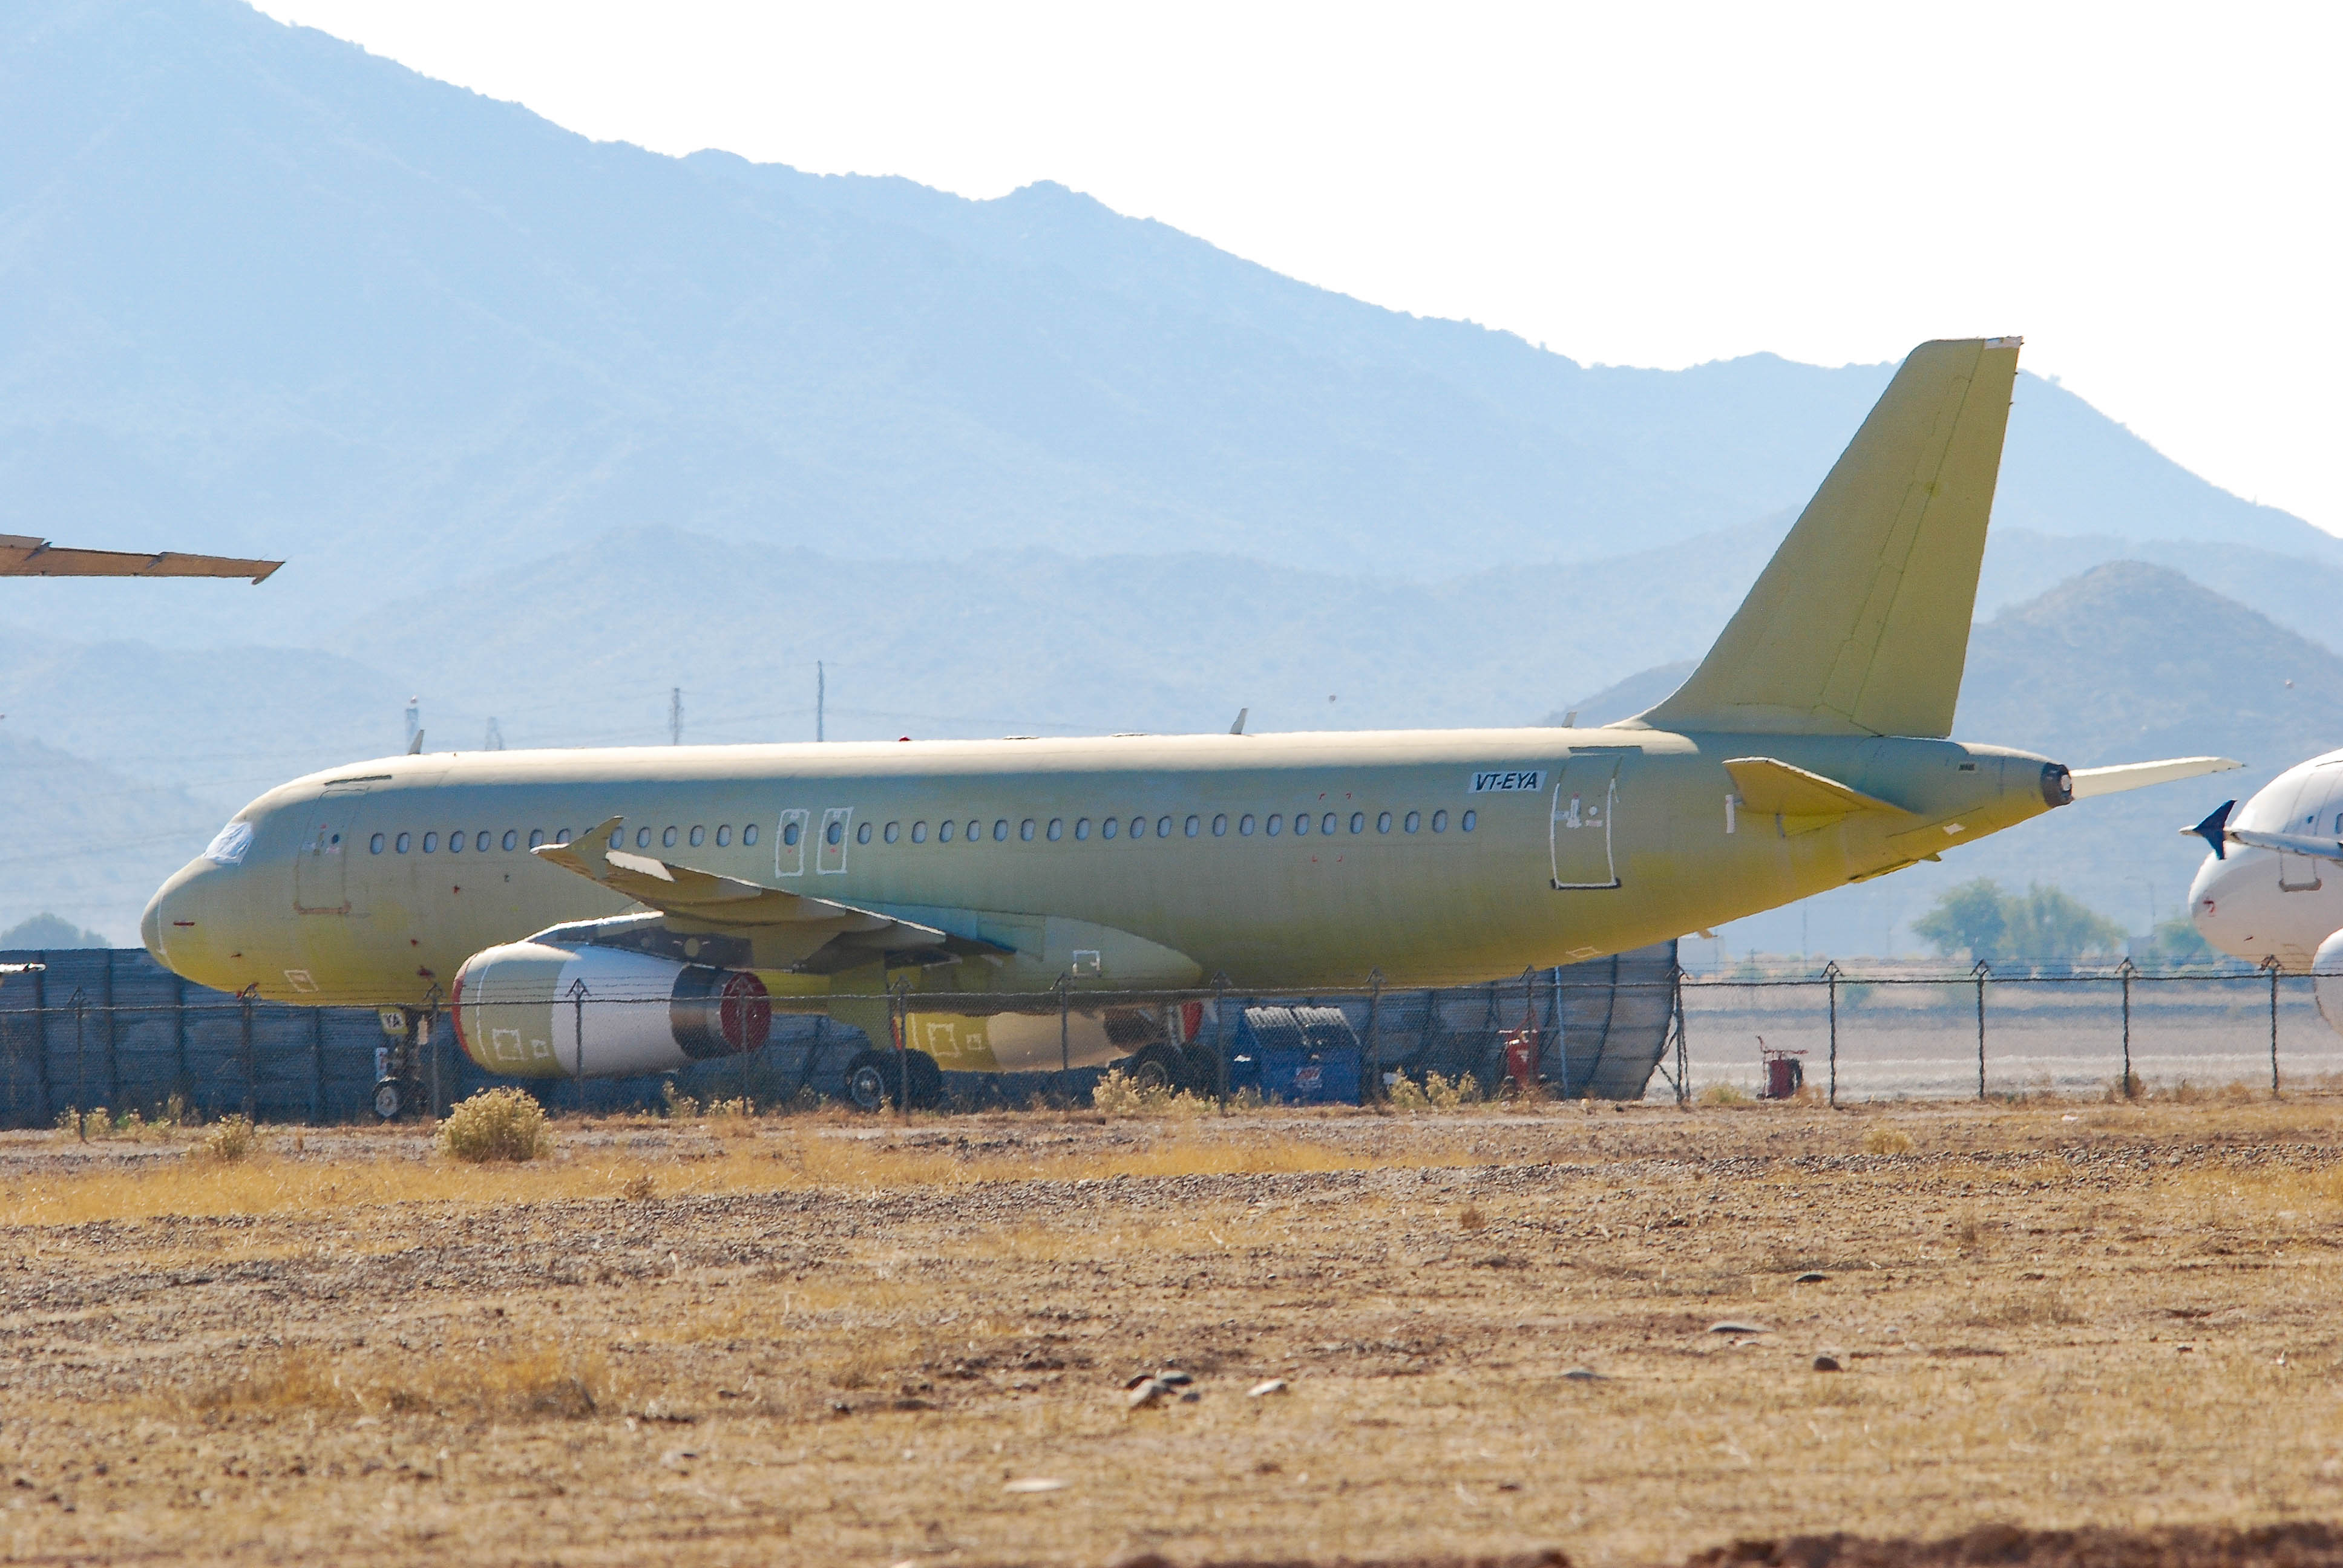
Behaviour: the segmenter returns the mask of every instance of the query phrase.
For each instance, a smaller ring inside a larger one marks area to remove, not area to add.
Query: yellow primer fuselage
[[[622,913],[622,899],[528,852],[528,846],[621,817],[626,845],[671,863],[910,919],[1001,950],[917,970],[923,990],[1021,992],[1193,986],[1220,976],[1244,991],[1361,985],[1429,986],[1484,980],[1644,945],[1891,869],[2045,811],[2040,757],[1946,740],[1781,734],[1688,735],[1632,727],[1574,730],[1546,729],[520,751],[396,757],[315,774],[268,792],[237,815],[251,834],[235,864],[198,857],[158,891],[144,923],[148,946],[176,972],[226,990],[314,1004],[435,1007],[468,955],[558,923]],[[1755,754],[1835,781],[1892,808],[1804,818],[1750,809],[1723,763]],[[884,975],[870,970],[768,978],[779,1005],[878,990]]]

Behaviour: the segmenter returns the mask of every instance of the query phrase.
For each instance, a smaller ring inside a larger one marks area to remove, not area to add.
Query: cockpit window
[[[248,822],[241,820],[232,821],[221,829],[204,852],[204,858],[224,866],[237,866],[246,859],[253,840],[253,829]]]

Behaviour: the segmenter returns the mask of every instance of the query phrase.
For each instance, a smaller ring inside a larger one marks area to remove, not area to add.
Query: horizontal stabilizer
[[[2193,835],[2204,839],[2211,849],[2217,859],[2226,859],[2227,823],[2237,802],[2233,799],[2224,802],[2197,824],[2179,829],[2183,835]]]
[[[1876,812],[1897,817],[1910,815],[1904,809],[1854,789],[1827,778],[1771,758],[1755,757],[1727,759],[1723,765],[1733,779],[1741,808],[1760,814],[1778,814],[1787,818],[1844,817],[1860,812]]]
[[[2152,785],[2240,769],[2243,762],[2220,757],[2193,757],[2073,770],[2071,776],[2073,799],[2077,799],[2125,791]]]

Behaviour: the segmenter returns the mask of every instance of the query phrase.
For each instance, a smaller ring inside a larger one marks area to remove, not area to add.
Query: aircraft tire
[[[875,1114],[901,1101],[892,1053],[866,1050],[849,1061],[844,1077],[845,1098],[858,1110]]]
[[[940,1105],[943,1098],[941,1070],[934,1059],[923,1051],[910,1050],[904,1055],[909,1084],[909,1101],[915,1109],[929,1109]]]
[[[1182,1049],[1183,1087],[1196,1094],[1209,1096],[1217,1094],[1219,1066],[1217,1053],[1212,1047],[1192,1042]]]
[[[1165,1044],[1151,1044],[1133,1053],[1123,1065],[1123,1070],[1141,1089],[1161,1088],[1176,1092],[1185,1086],[1187,1075],[1185,1060],[1180,1052]]]
[[[397,1080],[387,1078],[376,1082],[372,1096],[372,1108],[379,1120],[385,1121],[396,1121],[405,1107],[405,1097],[402,1086]]]

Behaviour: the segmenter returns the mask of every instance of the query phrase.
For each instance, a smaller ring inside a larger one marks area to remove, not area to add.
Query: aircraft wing
[[[146,554],[55,547],[37,537],[0,535],[0,576],[88,577],[152,577],[249,578],[256,586],[281,566],[283,562],[167,552]]]
[[[889,915],[608,848],[622,819],[614,817],[568,845],[541,845],[531,853],[669,916],[679,929],[741,937],[749,942],[756,964],[768,967],[802,966],[820,957],[820,968],[849,967],[875,954],[930,949],[950,952],[978,949],[940,930]]]
[[[2224,835],[2227,840],[2288,854],[2343,861],[2343,839],[2301,835],[2271,833],[2250,829],[2228,829]],[[2196,832],[2195,828],[2184,832]]]
[[[2077,799],[2114,793],[2169,781],[2240,769],[2246,765],[2235,759],[2210,756],[2185,758],[2071,770],[2072,797]]]

